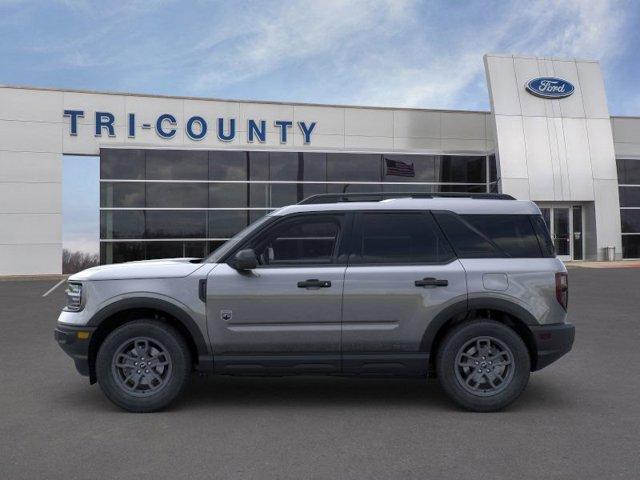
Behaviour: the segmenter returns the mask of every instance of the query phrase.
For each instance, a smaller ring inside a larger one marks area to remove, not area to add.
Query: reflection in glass
[[[121,211],[115,210],[101,211],[100,216],[100,239],[127,239],[125,238],[139,239],[144,238],[145,218],[143,211],[135,211],[125,210]]]
[[[209,206],[212,208],[247,208],[247,194],[248,184],[244,183],[214,183],[209,185]]]
[[[129,208],[141,208],[145,206],[145,183],[122,183],[112,182],[106,183],[104,182],[100,184],[100,206],[104,208],[122,207]]]
[[[145,178],[145,151],[134,149],[100,149],[100,179],[139,179],[141,180]]]
[[[236,233],[248,225],[248,215],[247,211],[237,210],[217,210],[209,212],[209,238],[230,238]]]
[[[156,208],[206,208],[208,205],[208,191],[206,183],[148,183],[146,189],[146,206]]]
[[[237,151],[216,151],[210,153],[209,168],[209,180],[247,180],[248,176],[248,156],[247,152]]]
[[[144,238],[206,238],[206,229],[207,211],[160,211],[152,210],[146,212],[146,234]]]
[[[569,208],[554,208],[553,215],[554,234],[553,239],[557,255],[562,255],[566,256],[570,255],[570,243]]]
[[[204,151],[183,151],[161,150],[146,150],[146,180],[203,180],[207,179],[208,173],[208,152]]]

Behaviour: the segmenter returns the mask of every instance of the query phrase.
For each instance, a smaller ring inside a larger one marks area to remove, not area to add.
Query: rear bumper
[[[573,345],[575,336],[575,327],[571,324],[566,323],[562,324],[556,324],[530,327],[536,343],[537,351],[537,360],[533,370],[539,370],[549,365],[570,351]]]
[[[68,354],[74,361],[76,369],[82,376],[90,376],[88,356],[90,340],[96,328],[88,327],[81,327],[58,324],[54,331],[54,338],[64,352]],[[79,332],[87,332],[82,334],[79,336]]]

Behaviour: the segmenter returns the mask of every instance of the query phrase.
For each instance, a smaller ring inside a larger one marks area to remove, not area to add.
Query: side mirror
[[[258,265],[258,260],[255,251],[252,249],[245,249],[237,252],[235,256],[233,266],[236,270],[243,271],[255,269]]]

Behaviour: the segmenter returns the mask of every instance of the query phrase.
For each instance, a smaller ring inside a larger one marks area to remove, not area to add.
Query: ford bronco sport
[[[436,376],[445,392],[458,406],[475,411],[498,411],[513,402],[525,389],[531,372],[549,365],[571,349],[575,328],[566,322],[568,293],[567,272],[562,262],[555,257],[553,246],[537,205],[500,194],[401,194],[330,194],[311,197],[297,205],[282,208],[258,220],[203,259],[166,259],[100,266],[73,275],[68,279],[67,301],[55,329],[55,339],[72,358],[78,371],[100,385],[107,398],[128,411],[145,412],[163,409],[181,395],[193,371],[230,375]]]

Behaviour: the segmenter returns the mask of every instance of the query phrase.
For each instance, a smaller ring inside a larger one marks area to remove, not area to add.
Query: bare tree
[[[63,249],[62,259],[63,273],[66,274],[72,274],[97,265],[99,264],[99,254],[92,254],[78,251],[72,252],[67,249]]]

